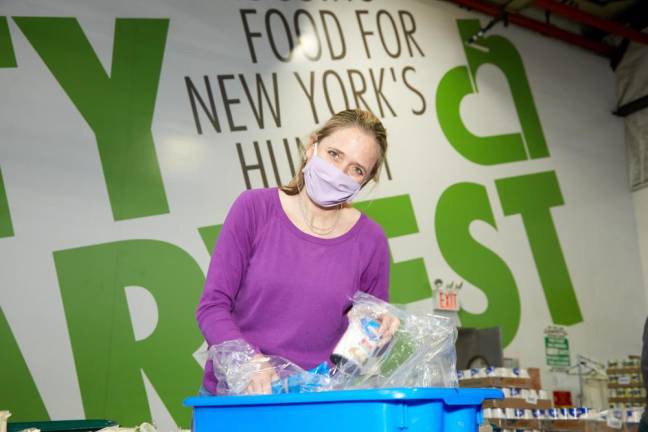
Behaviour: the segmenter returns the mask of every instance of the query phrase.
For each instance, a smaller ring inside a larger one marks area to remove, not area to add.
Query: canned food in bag
[[[374,355],[377,349],[380,338],[378,331],[380,327],[380,323],[374,319],[369,317],[362,317],[360,318],[350,319],[348,328],[334,349],[330,360],[340,369],[350,374],[359,374],[369,358]]]

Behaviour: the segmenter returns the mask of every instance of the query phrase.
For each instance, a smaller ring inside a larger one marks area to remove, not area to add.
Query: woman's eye
[[[362,169],[358,168],[355,169],[357,175],[362,176],[364,176],[364,171]]]
[[[330,150],[328,151],[329,155],[330,155],[334,158],[336,158],[338,155],[338,153],[332,150]]]

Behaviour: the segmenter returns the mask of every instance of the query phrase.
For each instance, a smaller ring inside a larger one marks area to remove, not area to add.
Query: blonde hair
[[[385,129],[380,120],[371,112],[358,109],[348,109],[335,114],[321,127],[312,133],[309,138],[307,148],[309,148],[315,141],[320,141],[340,129],[351,127],[357,127],[371,135],[377,142],[379,149],[379,158],[362,186],[366,184],[371,180],[378,181],[379,173],[382,166],[385,160],[387,149],[387,134]],[[280,187],[282,191],[289,195],[297,195],[304,187],[304,179],[303,170],[307,162],[305,151],[302,151],[302,158],[300,166],[295,175],[287,184]]]

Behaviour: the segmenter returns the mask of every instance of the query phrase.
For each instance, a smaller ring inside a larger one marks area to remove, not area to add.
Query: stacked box
[[[607,369],[608,381],[608,398],[611,409],[624,409],[636,407],[644,407],[646,400],[646,391],[644,387],[641,372],[640,361],[640,357],[631,355],[622,360],[609,361]]]
[[[486,421],[496,430],[541,430],[541,421],[546,415],[545,411],[553,408],[553,404],[550,398],[549,393],[541,389],[539,369],[535,368],[530,369],[484,368],[458,372],[460,387],[489,388],[497,388],[503,391],[506,399],[485,401],[483,414]]]

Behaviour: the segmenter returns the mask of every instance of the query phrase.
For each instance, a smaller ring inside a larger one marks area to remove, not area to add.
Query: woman
[[[242,193],[232,206],[222,227],[210,264],[204,291],[197,310],[197,320],[209,346],[235,339],[244,339],[261,355],[279,355],[307,370],[328,359],[333,349],[348,325],[346,314],[351,306],[351,298],[357,290],[366,292],[384,300],[388,300],[389,254],[387,240],[380,226],[348,204],[369,181],[375,180],[384,161],[387,145],[385,128],[373,114],[359,110],[346,110],[335,115],[309,138],[304,160],[295,178],[287,185],[280,188],[249,190]],[[276,375],[266,369],[254,376],[247,389],[248,394],[270,393],[270,383]],[[207,361],[201,394],[216,394],[216,383],[211,362]],[[398,319],[385,315],[379,331],[385,343],[397,329]]]

